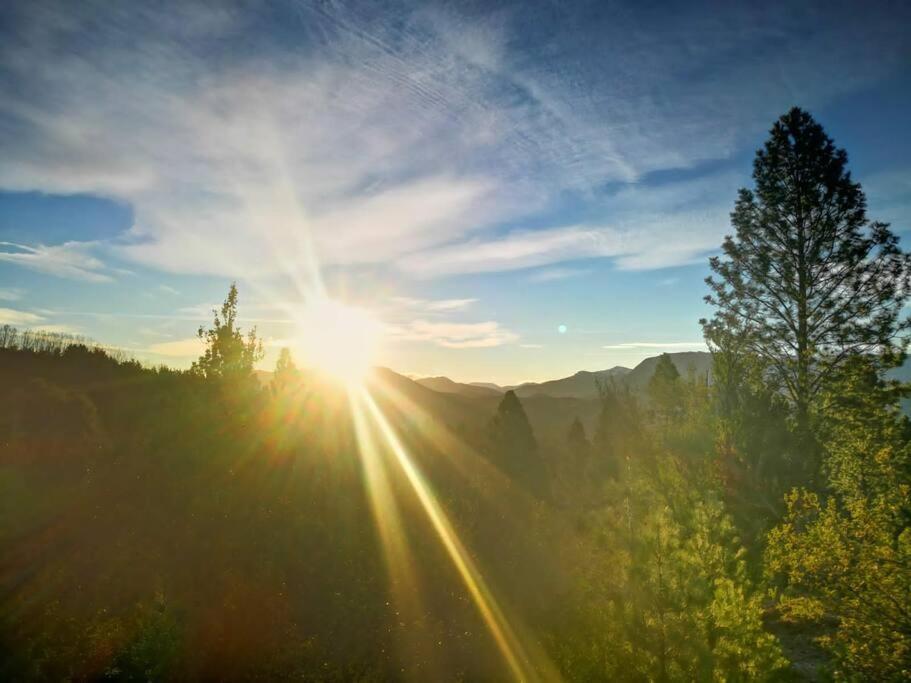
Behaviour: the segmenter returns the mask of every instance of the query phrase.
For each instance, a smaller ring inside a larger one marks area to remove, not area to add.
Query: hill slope
[[[414,380],[420,385],[441,393],[454,394],[470,397],[497,396],[502,395],[503,391],[489,386],[485,386],[455,382],[447,377],[440,376],[438,377],[429,377],[421,378]]]
[[[708,352],[697,352],[681,352],[668,354],[681,376],[686,377],[690,370],[694,371],[697,377],[708,376],[711,381],[712,355]],[[655,356],[642,361],[623,378],[632,391],[644,391],[649,381],[653,375],[660,356]]]
[[[627,368],[618,366],[607,370],[591,372],[587,371],[580,371],[569,377],[538,383],[527,383],[511,387],[520,398],[543,395],[559,398],[569,398],[592,399],[598,396],[597,382],[610,378],[621,378],[631,371]]]

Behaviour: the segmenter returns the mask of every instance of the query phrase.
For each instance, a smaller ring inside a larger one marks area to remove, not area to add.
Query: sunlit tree
[[[850,365],[823,398],[823,409],[830,413],[824,467],[828,485],[828,495],[797,488],[787,498],[787,512],[780,524],[769,534],[765,569],[781,588],[780,610],[785,620],[822,626],[821,644],[832,653],[837,675],[848,680],[906,680],[911,672],[911,445],[908,420],[897,412],[899,388],[878,378],[868,359],[860,358]]]
[[[241,382],[252,378],[255,364],[264,354],[261,340],[257,336],[255,326],[244,336],[237,324],[238,293],[236,283],[232,283],[227,297],[219,310],[213,310],[214,320],[211,328],[200,327],[197,334],[199,338],[205,342],[205,351],[191,367],[191,373],[201,376],[208,380],[217,380],[229,383]]]

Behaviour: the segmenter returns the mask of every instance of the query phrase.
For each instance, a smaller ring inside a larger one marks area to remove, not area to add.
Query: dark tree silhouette
[[[537,490],[543,478],[543,467],[539,455],[536,440],[524,408],[513,390],[506,392],[498,407],[497,413],[490,422],[489,430],[494,460],[499,467],[512,478]]]
[[[701,321],[709,344],[718,345],[732,333],[744,343],[745,350],[764,359],[768,375],[776,380],[792,404],[798,433],[807,435],[813,404],[823,385],[851,356],[870,355],[886,366],[900,364],[904,354],[903,333],[909,329],[909,321],[899,315],[909,292],[909,256],[901,251],[887,224],[867,220],[865,194],[848,172],[846,151],[836,148],[821,126],[806,112],[795,107],[776,122],[763,149],[757,152],[753,170],[754,190],[741,189],[731,218],[736,235],[726,237],[723,245],[724,257],[709,260],[715,275],[706,279],[711,291],[705,300],[717,308],[714,318]]]
[[[220,310],[213,310],[214,320],[212,328],[208,329],[201,326],[198,331],[198,337],[206,342],[206,348],[202,356],[192,365],[191,373],[201,376],[208,380],[220,380],[230,383],[241,383],[252,378],[255,363],[263,357],[263,349],[261,340],[257,338],[255,326],[245,337],[237,324],[237,312],[238,294],[236,283],[232,283],[227,297]]]
[[[273,375],[271,384],[272,390],[276,393],[282,393],[300,383],[300,372],[293,360],[288,348],[282,348],[279,355]]]
[[[655,410],[663,416],[666,420],[670,420],[680,412],[680,407],[681,398],[679,390],[679,372],[668,354],[664,353],[660,356],[648,385],[648,393]]]

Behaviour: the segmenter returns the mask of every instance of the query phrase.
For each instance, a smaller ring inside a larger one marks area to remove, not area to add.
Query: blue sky
[[[196,352],[192,334],[236,278],[245,326],[256,325],[269,343],[268,367],[281,346],[307,334],[290,320],[323,283],[330,294],[372,311],[388,328],[378,361],[408,373],[505,382],[543,379],[635,362],[660,351],[699,348],[706,262],[725,235],[737,187],[748,185],[752,158],[774,120],[792,105],[808,108],[850,156],[852,171],[868,193],[870,214],[904,235],[911,225],[911,136],[907,131],[911,89],[911,5],[904,3],[364,3],[320,2],[169,4],[6,2],[0,13],[0,322],[84,334],[153,362],[186,365]]]

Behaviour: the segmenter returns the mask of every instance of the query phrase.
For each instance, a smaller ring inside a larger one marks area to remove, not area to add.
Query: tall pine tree
[[[731,219],[736,233],[723,241],[724,258],[712,257],[710,264],[715,276],[706,279],[712,293],[705,300],[717,308],[714,318],[701,321],[708,341],[716,345],[733,334],[749,353],[759,356],[767,366],[766,376],[775,380],[791,402],[798,433],[808,435],[815,401],[828,377],[834,377],[850,358],[865,354],[883,367],[900,363],[904,354],[904,335],[910,323],[900,315],[909,292],[911,263],[887,225],[867,219],[866,200],[860,184],[853,181],[847,167],[847,153],[837,148],[809,113],[795,107],[776,122],[763,149],[758,151],[753,165],[754,190],[741,189]]]

